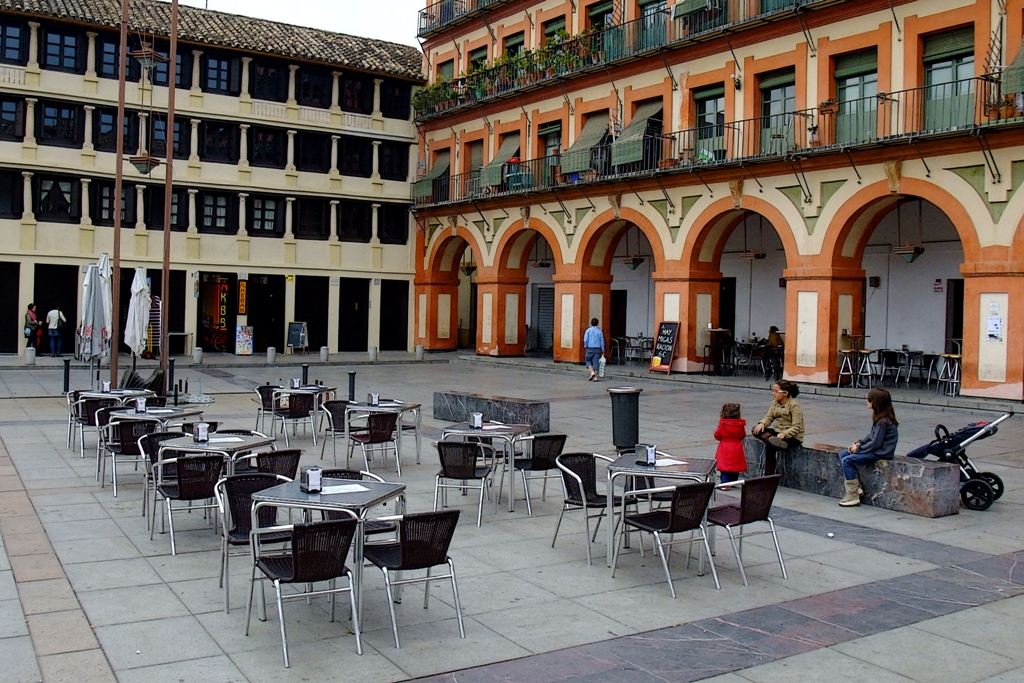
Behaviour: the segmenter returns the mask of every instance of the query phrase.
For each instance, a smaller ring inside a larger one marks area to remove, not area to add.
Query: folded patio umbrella
[[[139,358],[146,349],[151,299],[150,288],[143,267],[137,267],[133,279],[124,336],[125,343],[132,351],[135,356]]]

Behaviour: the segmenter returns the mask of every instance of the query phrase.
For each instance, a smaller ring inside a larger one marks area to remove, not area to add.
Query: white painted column
[[[192,72],[192,81],[190,93],[195,96],[201,96],[202,92],[200,85],[201,83],[201,58],[203,54],[203,50],[192,50],[193,57]],[[169,76],[173,82],[176,66],[169,63]]]
[[[246,218],[247,214],[246,209],[246,201],[249,195],[246,193],[239,193],[239,208],[238,223],[239,227],[237,233],[238,236],[247,236]]]
[[[89,42],[85,49],[85,81],[96,81],[96,38],[100,35],[91,31],[86,31],[85,36]]]
[[[297,131],[293,130],[288,130],[287,133],[288,138],[287,142],[286,171],[295,171],[296,169],[294,161],[294,141]]]
[[[249,83],[250,64],[253,58],[245,56],[241,58],[241,89],[240,98],[244,100],[251,98]]]
[[[379,228],[379,210],[382,204],[374,203],[370,205],[372,210],[371,217],[371,244],[379,244],[379,236],[378,232]]]
[[[372,170],[371,179],[379,181],[380,180],[379,167],[379,152],[382,142],[378,140],[373,140],[372,145],[373,149],[372,154]]]
[[[340,139],[340,135],[332,135],[331,138],[330,175],[334,176],[339,175],[338,162],[338,146]]]
[[[340,113],[340,77],[342,76],[342,72],[336,71],[332,71],[332,90],[330,111],[333,113]]]
[[[90,205],[90,189],[91,179],[87,178],[80,179],[81,187],[81,210],[80,225],[92,225]]]
[[[25,99],[25,119],[24,126],[25,132],[23,145],[34,147],[36,144],[36,139],[34,134],[35,128],[35,105],[38,101],[37,98],[30,97]],[[87,105],[86,110],[86,132],[89,139],[88,146],[92,147],[91,138],[91,110],[95,108]]]
[[[289,64],[289,76],[286,106],[291,107],[297,107],[296,94],[296,76],[299,66],[294,64]]]
[[[334,242],[339,241],[338,236],[338,207],[341,201],[337,200],[330,200],[330,236],[329,241]]]
[[[139,128],[139,137],[137,153],[140,156],[147,154],[147,122],[149,114],[145,112],[138,112]]]
[[[26,221],[34,221],[34,213],[32,209],[33,205],[32,180],[33,172],[22,172],[23,180],[23,213],[22,218]]]
[[[198,148],[199,142],[199,126],[202,120],[198,119],[191,119],[190,122],[191,126],[190,147],[190,155],[188,160],[190,163],[195,162],[199,162]],[[169,142],[173,143],[173,131],[168,131]]]
[[[375,118],[382,118],[381,105],[381,86],[383,83],[383,79],[375,78],[374,83],[373,108],[372,115]]]
[[[136,191],[136,202],[135,206],[136,216],[135,229],[141,231],[145,231],[146,227],[145,218],[145,192],[146,186],[141,184],[135,185]],[[161,190],[164,188],[158,188]]]
[[[27,72],[38,75],[40,71],[38,60],[38,34],[40,26],[40,22],[29,21],[28,24],[30,30],[29,37],[29,54],[26,68]],[[38,85],[38,80],[34,83],[28,83],[28,85]]]
[[[198,190],[193,188],[188,190],[188,225],[187,232],[195,234],[197,231],[197,213],[196,198]]]
[[[284,239],[294,239],[293,228],[293,209],[295,198],[293,197],[286,197],[285,231]]]
[[[239,124],[240,131],[239,154],[239,166],[249,166],[247,156],[248,151],[247,136],[250,125],[248,124]]]

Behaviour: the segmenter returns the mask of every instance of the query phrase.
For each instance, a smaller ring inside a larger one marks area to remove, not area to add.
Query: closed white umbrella
[[[147,281],[145,270],[137,266],[132,284],[124,339],[125,343],[136,356],[141,356],[146,349],[147,339],[147,330],[151,305],[150,287]]]
[[[89,362],[101,356],[103,350],[101,333],[103,324],[101,310],[99,275],[96,264],[90,264],[85,275],[83,286],[82,307],[82,324],[80,336],[80,354],[83,361]]]
[[[102,253],[97,264],[101,292],[102,316],[103,325],[101,331],[103,350],[102,355],[106,356],[111,347],[112,327],[113,312],[112,307],[112,285],[113,275],[110,260],[107,254]]]

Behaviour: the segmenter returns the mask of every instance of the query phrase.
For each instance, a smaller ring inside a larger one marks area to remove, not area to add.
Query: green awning
[[[709,9],[709,0],[681,0],[672,7],[672,20],[695,13],[700,11]]]
[[[600,2],[590,6],[588,9],[588,16],[590,17],[601,16],[613,10],[614,6],[613,2],[609,1],[605,2]]]
[[[762,91],[795,84],[795,70],[791,68],[787,68],[779,70],[765,73],[759,76],[759,87]]]
[[[693,90],[693,97],[695,101],[711,99],[716,99],[724,96],[725,92],[724,84],[719,84],[715,85]]]
[[[949,31],[924,37],[923,62],[933,62],[946,60],[958,56],[973,53],[974,49],[974,34],[973,25]]]
[[[1001,77],[1000,91],[1003,96],[1020,94],[1018,93],[1024,93],[1024,44],[1023,42],[1013,62],[1002,72]]]
[[[497,186],[501,184],[503,179],[503,168],[507,161],[518,154],[520,146],[520,137],[519,133],[512,133],[505,137],[492,161],[481,170],[481,187]]]
[[[608,126],[608,117],[607,112],[598,112],[589,116],[574,143],[561,156],[561,169],[563,174],[583,172],[591,168],[591,149],[600,144],[607,134]]]
[[[611,145],[611,164],[614,166],[641,161],[643,157],[643,143],[646,135],[649,119],[661,114],[664,105],[658,100],[642,104],[638,107],[632,119],[619,136],[617,140]]]
[[[438,153],[433,166],[425,176],[414,184],[414,199],[430,198],[433,193],[433,185],[434,181],[443,176],[447,175],[450,164],[450,150],[445,150]]]
[[[552,134],[561,132],[561,121],[554,121],[538,126],[538,136],[541,137]]]
[[[849,54],[841,55],[836,58],[836,65],[834,76],[837,79],[859,76],[877,72],[877,49],[871,49]]]
[[[543,33],[546,38],[551,38],[555,36],[559,30],[564,30],[566,27],[566,20],[564,16],[546,23],[543,27]]]

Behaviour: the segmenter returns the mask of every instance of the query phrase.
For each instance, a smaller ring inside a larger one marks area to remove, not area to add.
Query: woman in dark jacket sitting
[[[845,477],[845,494],[838,504],[845,507],[860,505],[860,497],[864,493],[860,487],[856,469],[858,465],[869,465],[880,459],[893,460],[898,439],[898,422],[895,415],[889,392],[879,388],[869,390],[866,403],[873,413],[873,424],[870,433],[864,438],[852,444],[838,455]]]

